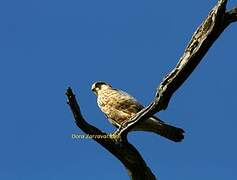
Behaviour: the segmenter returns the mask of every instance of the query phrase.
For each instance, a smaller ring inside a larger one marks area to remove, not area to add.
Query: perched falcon
[[[133,116],[141,110],[143,109],[143,106],[134,98],[130,95],[120,90],[112,88],[112,86],[104,82],[96,82],[92,85],[91,89],[97,96],[97,103],[102,112],[104,113],[112,124],[118,128],[122,124]],[[180,128],[175,127],[167,124],[156,117],[154,115],[148,119],[143,121],[137,125],[131,130],[136,131],[147,131],[156,133],[171,140],[175,142],[181,142],[184,137],[184,131]]]

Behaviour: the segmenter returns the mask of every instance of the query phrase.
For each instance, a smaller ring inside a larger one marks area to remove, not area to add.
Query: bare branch
[[[156,179],[154,175],[146,164],[139,152],[137,151],[135,147],[130,144],[127,140],[123,141],[119,141],[109,136],[105,136],[108,138],[94,138],[95,141],[101,145],[122,162],[126,168],[131,179],[134,180],[154,180]],[[93,126],[86,122],[82,115],[78,104],[74,94],[73,93],[71,88],[68,88],[66,94],[68,99],[68,103],[74,116],[75,122],[79,128],[87,134],[92,135],[102,135],[100,136],[107,135],[107,134],[101,131],[97,128]]]
[[[226,20],[229,24],[233,22],[236,22],[237,20],[237,7],[236,7],[232,9],[226,13],[226,16],[227,20]]]
[[[164,78],[157,89],[156,95],[153,101],[146,107],[134,116],[129,122],[125,124],[117,130],[116,134],[120,135],[123,138],[125,138],[127,134],[138,122],[146,119],[158,112],[166,109],[171,98],[174,93],[185,81],[195,69],[200,62],[208,51],[211,46],[225,29],[233,20],[236,15],[236,9],[226,13],[226,6],[227,0],[219,0],[217,3],[209,13],[207,17],[197,29],[194,33],[184,52],[175,68]]]
[[[167,108],[170,100],[175,91],[180,87],[195,69],[213,44],[224,30],[227,28],[230,23],[237,21],[237,7],[231,10],[226,12],[226,6],[227,0],[218,0],[217,4],[212,9],[207,17],[197,29],[194,33],[183,54],[175,68],[164,78],[157,89],[156,95],[153,101],[146,107],[129,120],[129,122],[120,127],[116,133],[121,138],[120,141],[110,137],[108,138],[94,138],[94,140],[100,144],[112,154],[120,160],[126,168],[131,179],[134,180],[154,180],[156,179],[154,175],[146,164],[142,157],[133,145],[131,145],[127,140],[127,134],[138,122],[146,119],[158,112]],[[81,113],[79,106],[71,89],[72,88],[68,88],[66,94],[68,99],[68,103],[71,109],[75,119],[75,122],[79,128],[87,134],[92,135],[108,135],[86,122]]]

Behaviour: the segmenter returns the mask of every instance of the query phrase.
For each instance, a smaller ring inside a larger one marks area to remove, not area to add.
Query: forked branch
[[[167,108],[170,100],[175,91],[180,87],[195,69],[213,44],[224,30],[227,28],[230,23],[237,21],[237,7],[233,8],[232,10],[226,11],[226,6],[227,0],[218,0],[217,4],[213,8],[210,12],[207,17],[197,29],[194,33],[183,54],[175,68],[164,78],[157,89],[156,95],[153,101],[146,107],[129,120],[129,122],[120,127],[116,133],[121,138],[120,142],[112,137],[106,136],[109,138],[95,138],[94,140],[101,145],[121,161],[126,168],[131,179],[136,180],[154,180],[156,179],[154,175],[146,164],[139,152],[127,140],[127,134],[138,122],[146,119],[158,112]],[[68,103],[71,109],[78,127],[87,134],[92,135],[108,135],[97,128],[89,124],[83,117],[78,104],[71,88],[68,88],[66,94],[68,99]]]
[[[126,168],[131,179],[136,180],[154,180],[156,179],[150,169],[146,164],[139,152],[137,151],[135,147],[130,144],[127,140],[125,141],[118,141],[114,138],[108,135],[107,138],[95,138],[94,140],[104,147],[106,149],[116,157],[123,163]],[[87,134],[92,135],[102,135],[100,136],[107,135],[107,134],[101,131],[97,128],[93,126],[86,122],[81,113],[80,110],[79,106],[73,93],[71,88],[68,88],[66,94],[68,99],[68,103],[71,109],[74,116],[75,122],[80,129]]]

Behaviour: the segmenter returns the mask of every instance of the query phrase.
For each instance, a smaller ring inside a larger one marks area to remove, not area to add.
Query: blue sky
[[[114,86],[130,93],[145,105],[151,101],[155,93],[155,89],[164,76],[175,66],[193,32],[216,2],[203,0],[195,1],[179,1],[111,0],[78,0],[66,1],[58,0],[24,1],[9,0],[0,2],[0,79],[1,83],[0,104],[1,109],[0,114],[1,123],[0,130],[0,179],[11,180],[63,180],[68,179],[72,180],[83,179],[88,180],[101,179],[105,180],[112,179],[128,179],[127,173],[121,163],[93,140],[83,139],[76,140],[71,138],[71,134],[76,133],[83,134],[75,125],[70,110],[66,103],[65,91],[68,86],[72,87],[77,96],[82,112],[87,120],[104,131],[109,132],[114,131],[114,127],[109,123],[97,107],[95,95],[90,91],[91,84],[95,81],[101,80],[109,82]],[[186,132],[185,140],[181,143],[176,144],[153,134],[142,132],[131,133],[128,138],[139,150],[156,176],[163,180],[173,179],[186,180],[213,179],[217,180],[230,179],[237,179],[237,174],[236,111],[237,103],[236,62],[236,38],[237,24],[232,24],[215,43],[196,70],[180,89],[174,95],[167,110],[159,113],[159,117],[172,124],[183,128]],[[229,6],[237,5],[237,1],[229,1]]]

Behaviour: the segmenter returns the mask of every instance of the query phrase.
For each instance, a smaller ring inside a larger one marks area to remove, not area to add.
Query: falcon
[[[97,103],[102,112],[103,112],[111,123],[117,128],[127,121],[144,108],[136,99],[127,93],[117,89],[112,88],[112,86],[105,82],[96,82],[92,85],[91,90],[97,95]],[[131,131],[146,131],[155,133],[159,135],[175,142],[181,142],[184,137],[184,130],[167,124],[155,116],[153,116],[137,124]]]

